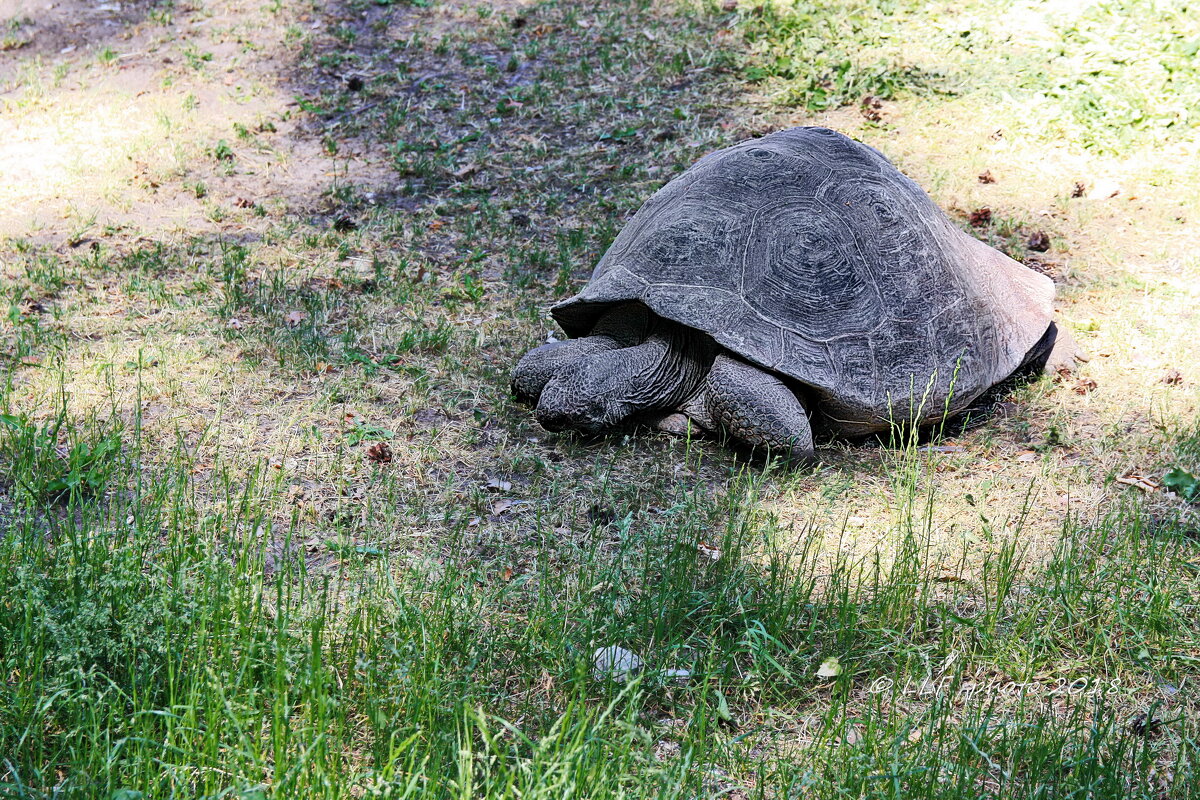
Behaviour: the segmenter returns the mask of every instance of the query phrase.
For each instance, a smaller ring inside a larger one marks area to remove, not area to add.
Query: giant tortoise
[[[581,291],[550,310],[569,338],[528,351],[513,370],[512,387],[518,399],[536,405],[536,418],[545,429],[596,433],[633,418],[656,419],[669,429],[689,419],[701,428],[799,459],[813,457],[813,424],[850,437],[885,430],[898,423],[924,425],[962,411],[986,390],[1021,369],[1070,367],[1076,343],[1052,320],[1053,282],[959,230],[922,190],[876,150],[829,129],[800,126],[708,154],[652,196],[621,231]]]

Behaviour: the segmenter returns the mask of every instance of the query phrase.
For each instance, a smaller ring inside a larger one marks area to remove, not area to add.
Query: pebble
[[[642,667],[642,661],[638,655],[620,646],[613,645],[606,647],[598,648],[593,655],[593,676],[596,681],[603,681],[607,679],[628,680]]]
[[[664,670],[663,677],[668,680],[671,680],[679,684],[683,684],[690,680],[692,674],[690,670],[677,668]]]

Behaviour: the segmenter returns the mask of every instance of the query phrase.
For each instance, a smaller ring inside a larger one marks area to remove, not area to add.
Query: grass
[[[933,575],[927,569],[930,499],[911,495],[891,563],[834,558],[819,569],[819,531],[804,531],[790,551],[779,550],[780,532],[755,509],[765,475],[743,473],[719,496],[682,484],[669,508],[642,511],[578,532],[535,521],[528,535],[546,543],[515,568],[498,546],[484,559],[484,536],[448,511],[441,558],[397,553],[385,547],[312,548],[296,510],[280,525],[290,501],[270,468],[240,479],[217,463],[212,486],[199,487],[195,456],[181,447],[147,476],[136,421],[100,482],[73,486],[56,505],[18,494],[0,550],[4,614],[6,790],[12,796],[404,796],[690,796],[716,787],[769,798],[797,790],[868,796],[1183,796],[1196,771],[1193,722],[1173,699],[1195,672],[1195,547],[1171,522],[1148,531],[1144,509],[1120,509],[1096,528],[1068,527],[1050,561],[1031,565],[1015,540],[985,553],[976,577]],[[648,666],[630,683],[594,679],[590,669],[593,646],[608,641],[637,649]],[[9,437],[3,455],[19,488],[44,474],[36,454]],[[401,488],[382,474],[372,491],[384,516]],[[841,675],[817,679],[816,665],[836,657]],[[667,669],[687,670],[683,685]]]
[[[1196,114],[1200,78],[1193,57],[1200,46],[1200,28],[1184,9],[1138,4],[1100,3],[1069,5],[1046,3],[973,3],[967,6],[900,2],[853,2],[836,15],[823,3],[781,2],[746,4],[744,32],[756,57],[746,66],[746,78],[767,81],[778,98],[816,111],[859,101],[865,94],[886,99],[914,91],[955,97],[976,96],[1001,109],[1020,107],[1019,128],[1050,138],[1065,138],[1081,148],[1118,152],[1192,138],[1199,121]]]
[[[20,21],[19,68],[2,73],[12,147],[0,271],[0,796],[19,798],[284,797],[1191,798],[1200,767],[1194,685],[1200,676],[1199,556],[1195,507],[1162,491],[1169,469],[1200,474],[1194,374],[1199,242],[1185,221],[1196,198],[1194,95],[1190,19],[1168,8],[876,4],[654,5],[383,3],[245,5],[213,2],[201,10],[162,2],[110,43],[103,27],[60,63],[49,22]],[[799,122],[833,125],[884,150],[977,236],[1057,278],[1061,316],[1093,355],[1078,378],[1003,387],[979,424],[924,439],[821,443],[822,464],[796,472],[738,459],[712,440],[687,441],[633,429],[593,441],[545,434],[507,394],[508,369],[551,330],[544,305],[575,290],[625,220],[651,192],[704,153],[750,135]],[[594,674],[594,652],[616,644],[644,662],[632,675]],[[56,123],[95,108],[87,142]],[[120,125],[101,110],[121,102],[141,113]],[[1015,18],[1028,38],[1004,33]]]

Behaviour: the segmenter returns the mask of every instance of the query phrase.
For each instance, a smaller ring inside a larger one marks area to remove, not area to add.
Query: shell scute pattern
[[[833,424],[850,432],[883,428],[890,419],[910,419],[918,406],[932,413],[959,409],[1015,369],[1050,324],[1053,284],[958,230],[926,194],[875,150],[828,129],[797,127],[710,154],[654,194],[622,230],[582,291],[551,310],[570,335],[585,335],[602,309],[620,302],[641,301],[659,315],[704,332],[740,357],[774,371],[814,396]]]
[[[842,216],[810,197],[789,195],[754,212],[740,261],[742,297],[766,321],[807,341],[824,341],[835,331],[837,336],[856,336],[875,328],[884,303],[868,264],[858,251],[853,233]],[[806,309],[804,314],[796,314],[796,308]]]

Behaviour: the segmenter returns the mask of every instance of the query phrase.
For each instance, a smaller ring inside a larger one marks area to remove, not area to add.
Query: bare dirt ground
[[[7,177],[2,192],[4,233],[77,248],[86,238],[213,234],[242,235],[262,228],[253,224],[256,209],[269,205],[274,213],[312,207],[334,179],[359,180],[382,176],[367,157],[355,157],[352,142],[339,160],[331,156],[306,126],[299,106],[305,92],[319,91],[297,68],[285,41],[304,42],[335,21],[239,4],[20,2],[1,16],[18,24],[0,68],[0,80],[19,90],[7,92],[0,168]]]

